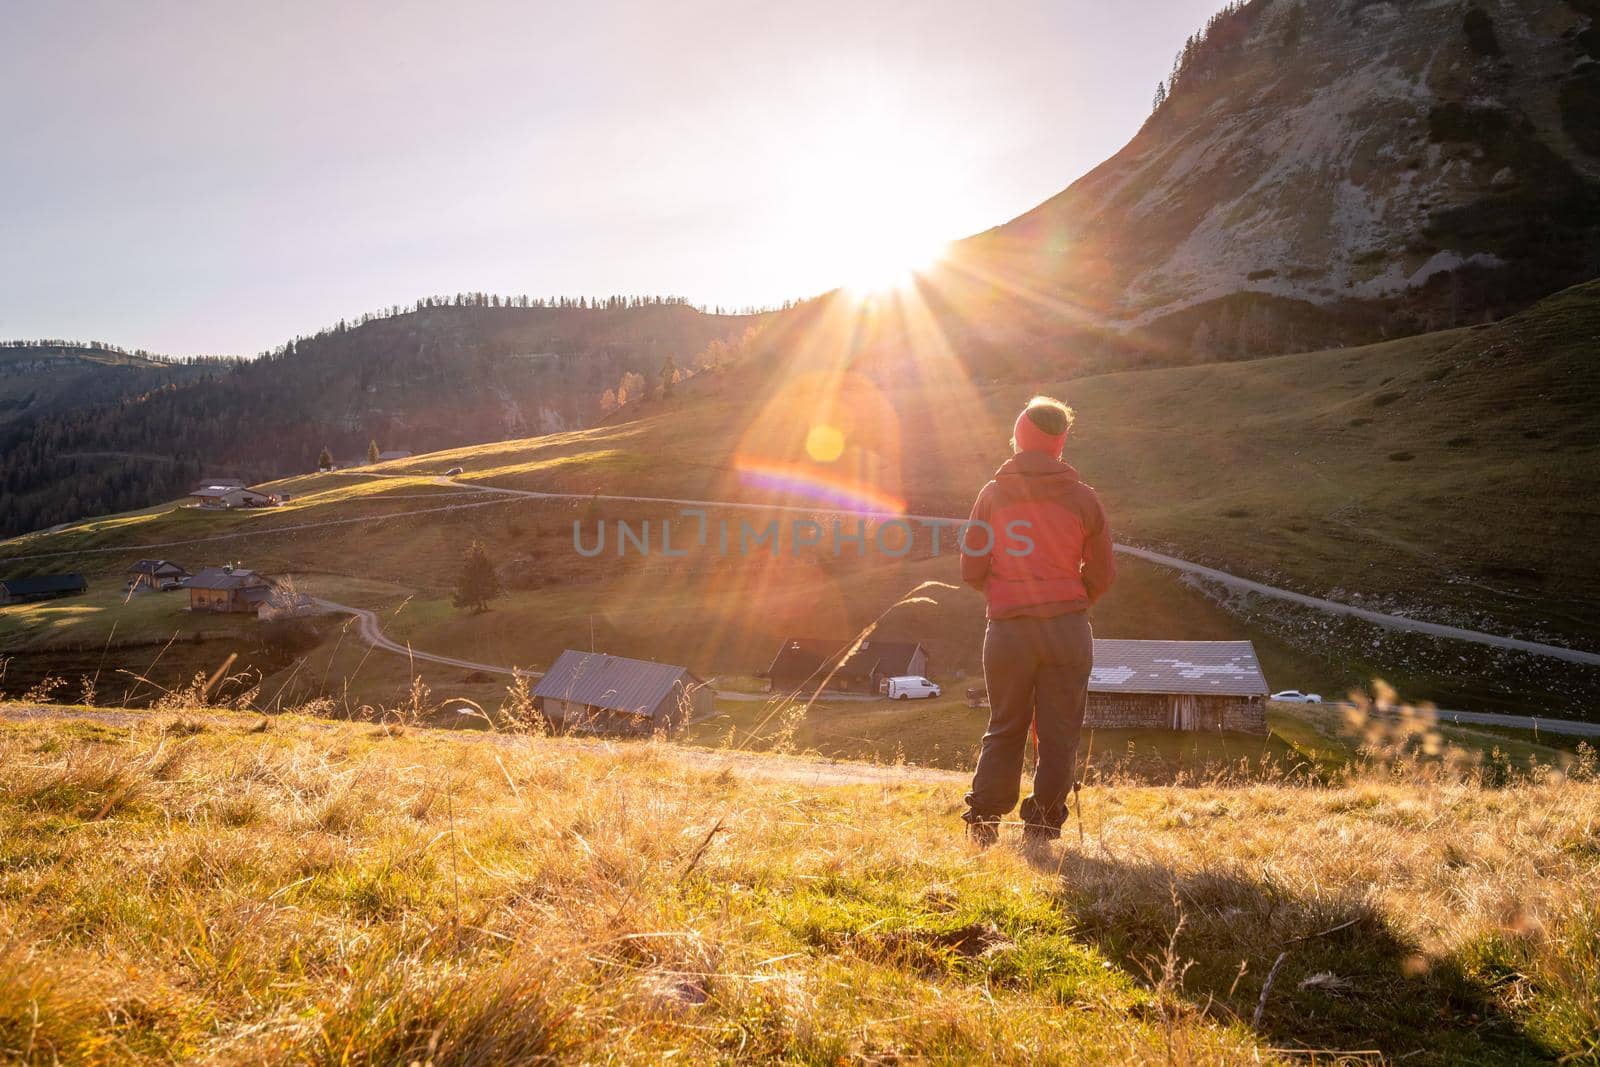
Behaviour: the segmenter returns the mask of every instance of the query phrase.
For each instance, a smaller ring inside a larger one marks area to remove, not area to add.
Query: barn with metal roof
[[[1214,730],[1266,733],[1265,701],[1270,691],[1251,641],[1198,641],[1095,639],[1085,727]]]
[[[0,604],[19,603],[56,598],[84,593],[87,589],[87,582],[80,573],[64,573],[12,578],[0,580]]]
[[[533,690],[534,705],[553,725],[575,731],[631,734],[668,732],[688,721],[710,715],[714,709],[714,692],[709,685],[683,667],[571,649],[563,651]]]

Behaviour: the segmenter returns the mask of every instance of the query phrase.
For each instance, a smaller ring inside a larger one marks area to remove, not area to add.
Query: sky
[[[709,306],[773,305],[914,265],[947,242],[1002,223],[1056,193],[1117,150],[1136,132],[1177,49],[1222,0],[903,2],[730,3],[290,2],[264,4],[112,3],[12,4],[0,42],[0,338],[93,339],[175,355],[256,353],[349,316],[441,293],[676,294]]]

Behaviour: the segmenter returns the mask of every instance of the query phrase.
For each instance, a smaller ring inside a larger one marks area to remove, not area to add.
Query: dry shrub
[[[28,688],[20,697],[20,701],[24,703],[42,704],[54,702],[56,694],[67,686],[66,680],[62,677],[51,675],[41,679]]]
[[[506,690],[506,699],[501,703],[500,714],[502,728],[514,732],[547,735],[551,733],[550,723],[535,706],[528,678],[518,673]]]

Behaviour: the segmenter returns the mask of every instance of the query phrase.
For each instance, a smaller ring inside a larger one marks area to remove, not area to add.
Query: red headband
[[[1037,425],[1029,418],[1026,409],[1018,416],[1014,425],[1013,436],[1018,451],[1042,452],[1059,459],[1062,453],[1067,435],[1065,429],[1060,435],[1051,435]]]

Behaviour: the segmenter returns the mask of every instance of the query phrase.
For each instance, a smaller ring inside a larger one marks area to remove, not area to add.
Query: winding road
[[[1254,594],[1331,614],[1359,619],[1389,629],[1458,640],[1588,665],[1600,665],[1600,653],[1505,636],[1394,615],[1272,586],[1187,560],[1131,545],[1115,544],[1116,552],[1219,584],[1234,591]],[[776,511],[812,515],[822,513],[881,519],[883,514],[839,508],[822,508],[791,505],[606,494],[551,493],[460,482],[439,478],[440,484],[450,484],[476,491],[552,500],[592,500],[671,505],[700,509],[725,508]],[[898,517],[931,524],[960,524],[966,519],[944,516],[905,514]]]
[[[435,482],[476,496],[491,495],[494,499],[405,510],[381,515],[326,520],[162,542],[1,556],[0,563],[90,554],[129,554],[156,548],[178,547],[466,509],[481,508],[516,499],[613,502],[670,505],[698,509],[735,509],[811,515],[828,514],[881,519],[881,513],[849,509],[752,502],[630,495],[549,492],[463,482],[441,476]],[[1583,665],[1600,666],[1600,653],[1479,631],[1395,615],[1276,587],[1191,561],[1131,545],[1116,544],[1116,552],[1221,585],[1228,589],[1289,603],[1332,615],[1358,619],[1390,630],[1422,634],[1535,655]],[[953,525],[966,521],[959,517],[912,514],[897,517],[928,524]],[[392,643],[379,646],[424,659],[450,663]],[[413,474],[347,473],[365,477],[417,477]],[[472,668],[508,673],[510,668],[476,665]],[[374,617],[369,625],[382,638]],[[360,609],[340,608],[356,614]]]
[[[389,638],[383,631],[375,613],[371,610],[343,604],[321,598],[312,598],[314,603],[331,613],[352,615],[355,619],[358,635],[363,642],[374,648],[406,657],[414,661],[423,661],[470,670],[516,677],[539,678],[544,673],[445,656],[418,650]]]

